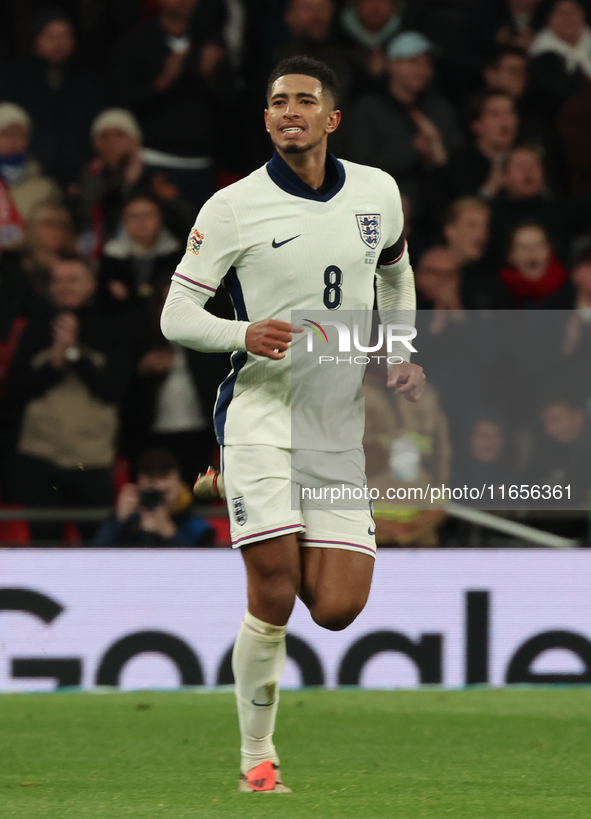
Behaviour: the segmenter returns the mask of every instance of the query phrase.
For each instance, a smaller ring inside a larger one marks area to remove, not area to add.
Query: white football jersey
[[[212,297],[222,280],[232,299],[237,320],[253,322],[272,318],[291,322],[291,310],[372,310],[374,302],[374,277],[379,264],[396,264],[404,254],[403,216],[399,190],[392,177],[378,169],[330,158],[328,162],[333,184],[326,193],[317,192],[302,181],[276,152],[271,161],[242,180],[217,192],[201,209],[188,241],[187,250],[172,279]],[[219,389],[215,413],[216,434],[221,445],[263,444],[290,448],[290,354],[278,361],[239,350],[232,355],[232,370]]]

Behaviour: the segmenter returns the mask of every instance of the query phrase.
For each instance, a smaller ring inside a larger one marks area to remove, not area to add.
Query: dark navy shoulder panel
[[[222,281],[224,286],[229,294],[235,311],[236,320],[241,321],[249,321],[241,284],[238,278],[237,272],[235,267],[231,267]]]
[[[343,164],[331,154],[327,152],[327,176],[330,172],[334,177],[334,182],[327,191],[323,192],[314,189],[302,180],[289,166],[282,158],[276,150],[273,156],[266,166],[269,176],[276,185],[289,194],[314,201],[326,202],[333,198],[342,188],[345,182],[345,170]]]
[[[247,362],[247,351],[235,351],[230,358],[232,367],[231,371],[220,386],[214,410],[214,424],[217,441],[220,445],[224,445],[225,426],[228,408],[232,400],[235,386],[238,375]],[[237,321],[245,321],[249,320],[240,281],[235,268],[232,266],[222,281],[230,295],[234,308]]]

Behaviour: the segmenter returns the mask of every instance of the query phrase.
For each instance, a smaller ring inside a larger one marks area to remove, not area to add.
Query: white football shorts
[[[324,501],[321,508],[294,508],[298,505],[292,501],[293,493],[297,498],[302,488],[292,481],[292,450],[266,445],[240,446],[222,446],[222,469],[230,522],[232,547],[237,548],[293,532],[302,546],[340,549],[360,552],[376,556],[375,530],[369,500],[363,502],[363,507],[355,509],[332,508]],[[358,474],[356,485],[365,485],[363,449],[347,452],[349,468],[353,462]],[[310,475],[310,485],[319,485],[318,476]],[[298,476],[305,486],[309,484],[301,472]]]

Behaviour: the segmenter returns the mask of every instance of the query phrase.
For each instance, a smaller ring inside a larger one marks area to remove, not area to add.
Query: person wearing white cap
[[[138,122],[132,113],[122,108],[111,108],[102,112],[94,121],[91,127],[91,135],[94,147],[98,156],[106,167],[118,172],[127,186],[131,187],[137,183],[142,173],[142,165],[141,150],[142,134]]]
[[[0,130],[12,126],[17,125],[22,129],[21,133],[27,140],[31,127],[31,119],[25,110],[16,104],[9,102],[4,102],[0,104]]]
[[[140,127],[136,119],[132,113],[122,108],[109,108],[100,113],[93,122],[91,128],[91,135],[95,139],[111,128],[125,133],[139,144],[142,142],[142,135]]]
[[[60,190],[53,181],[44,175],[38,162],[30,156],[28,152],[31,135],[31,120],[27,112],[19,106],[10,102],[2,102],[0,106],[0,176],[10,191],[10,195],[21,219],[26,222],[34,208],[42,202],[49,200],[57,201],[60,197]]]
[[[414,214],[420,218],[423,209],[423,183],[426,172],[445,163],[449,154],[462,145],[462,137],[452,107],[445,98],[430,87],[434,72],[431,54],[433,47],[429,40],[420,33],[409,31],[399,35],[391,41],[387,49],[388,63],[388,95],[370,93],[360,99],[353,113],[351,128],[351,156],[359,163],[377,166],[395,176],[403,193],[409,197]]]
[[[77,195],[77,207],[80,220],[84,227],[84,236],[91,250],[98,250],[103,241],[107,241],[117,235],[121,210],[127,199],[141,188],[159,199],[170,227],[184,239],[194,220],[194,208],[180,196],[178,189],[166,179],[164,173],[158,173],[146,165],[142,153],[142,131],[134,113],[122,108],[110,108],[101,112],[92,123],[90,131],[96,156],[83,170]]]
[[[101,112],[92,122],[90,133],[96,156],[82,171],[79,188],[71,191],[76,197],[78,216],[84,228],[84,236],[88,236],[89,246],[98,245],[115,233],[122,204],[141,178],[143,169],[141,154],[142,133],[133,113],[121,108],[110,108]]]

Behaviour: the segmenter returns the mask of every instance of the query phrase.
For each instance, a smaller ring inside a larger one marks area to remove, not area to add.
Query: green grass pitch
[[[184,692],[21,694],[0,695],[0,817],[26,819],[262,819],[463,819],[589,819],[591,815],[591,688],[535,690],[297,691],[283,692],[276,737],[286,783],[294,789],[291,795],[237,793],[238,738],[232,693]]]

